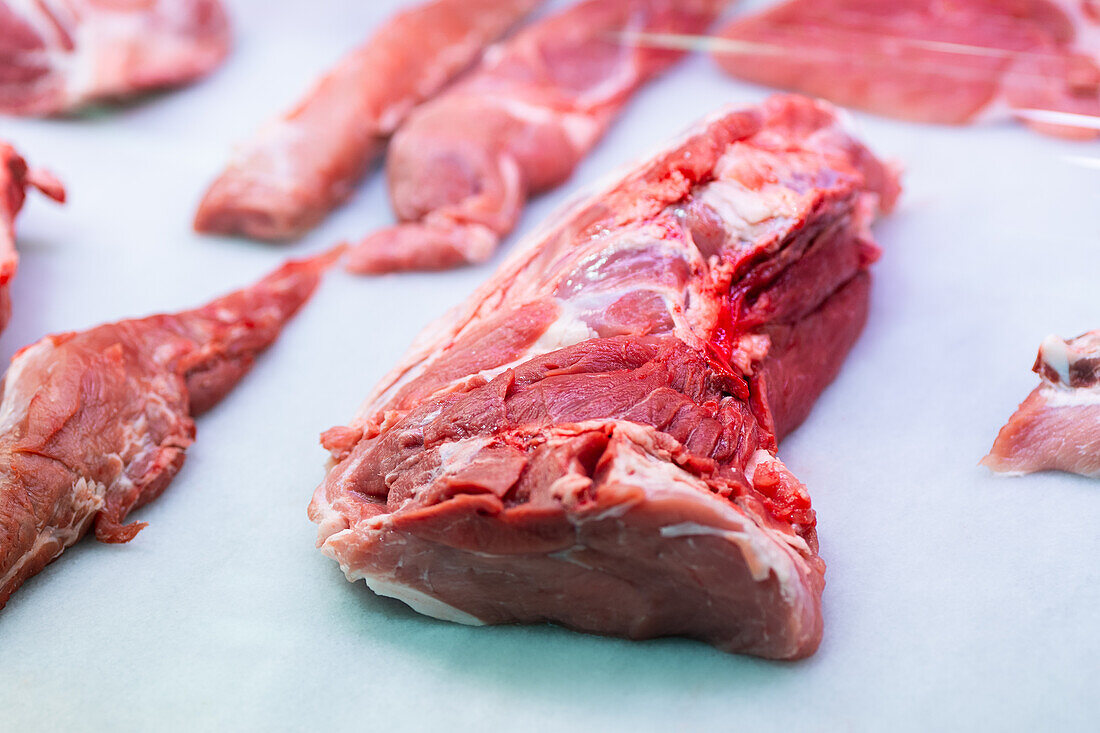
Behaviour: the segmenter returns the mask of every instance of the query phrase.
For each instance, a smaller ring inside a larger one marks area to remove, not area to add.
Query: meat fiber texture
[[[48,336],[16,354],[5,376],[0,397],[0,609],[17,588],[93,528],[97,540],[114,543],[130,541],[145,525],[141,523],[122,524],[129,513],[159,496],[179,470],[195,434],[194,417],[218,403],[250,369],[257,354],[274,342],[284,324],[308,299],[334,255],[289,263],[252,287],[230,294],[196,310],[107,324],[82,332]]]
[[[894,174],[840,127],[833,108],[801,97],[775,97],[760,107],[722,112],[594,198],[555,217],[462,306],[420,335],[404,362],[380,383],[351,424],[331,429],[321,438],[334,463],[309,506],[323,552],[339,562],[346,575],[431,616],[471,624],[548,621],[589,632],[639,638],[673,635],[695,636],[728,651],[785,659],[809,656],[819,644],[824,564],[817,554],[816,519],[805,489],[776,456],[777,442],[804,419],[818,395],[834,377],[865,322],[870,281],[866,268],[879,254],[867,230],[876,212],[890,209],[899,191]]]
[[[981,462],[998,473],[1023,474],[1045,470],[1058,470],[1100,479],[1100,331],[1093,331],[1067,341],[1051,335],[1041,345],[1033,370],[1041,376],[1041,383],[1027,398],[1000,431],[991,451]]]
[[[542,0],[435,0],[395,15],[323,77],[290,112],[262,128],[254,138],[240,147],[229,166],[209,188],[196,214],[195,227],[197,231],[240,235],[265,240],[286,240],[301,237],[349,195],[413,107],[433,95],[477,60],[484,48],[539,5]]]
[[[63,186],[50,174],[44,171],[30,169],[23,158],[8,144],[0,141],[0,333],[4,330],[10,320],[11,306],[9,288],[18,266],[18,254],[15,244],[15,219],[24,202],[27,188],[33,187],[57,201],[64,201],[65,193]]]
[[[705,30],[730,0],[586,0],[533,24],[487,53],[479,68],[449,91],[414,112],[393,138],[387,158],[388,187],[399,225],[370,234],[350,252],[349,269],[361,273],[444,269],[486,260],[515,225],[529,196],[561,185],[604,134],[638,88],[682,57],[680,52],[629,45],[617,36],[630,32],[697,33]]]
[[[188,83],[209,73],[221,63],[229,51],[231,37],[228,18],[219,0],[0,0],[0,113],[44,116],[74,112],[90,103],[123,99],[145,92]]]
[[[962,124],[1012,111],[1038,130],[1071,138],[1090,139],[1097,135],[1096,119],[1100,119],[1100,4],[1092,0],[854,0],[792,0],[761,13],[736,20],[719,34],[734,45],[716,53],[717,62],[733,76],[767,85],[814,94],[842,104],[893,117],[924,122]],[[1073,115],[1085,116],[1075,124]]]

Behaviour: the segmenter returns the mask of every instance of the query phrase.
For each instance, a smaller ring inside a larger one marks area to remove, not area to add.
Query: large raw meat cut
[[[18,253],[15,246],[14,220],[24,203],[27,187],[36,188],[48,196],[58,201],[64,201],[65,191],[61,184],[46,171],[30,169],[23,158],[10,145],[0,141],[0,333],[4,330],[10,318],[11,308],[9,288],[18,266]]]
[[[323,77],[293,110],[267,125],[237,151],[229,166],[212,185],[196,212],[195,229],[205,232],[235,234],[266,240],[286,240],[301,236],[347,198],[387,141],[415,105],[434,95],[456,75],[470,66],[486,47],[537,6],[543,0],[435,0],[396,15]]]
[[[989,455],[982,460],[983,464],[1000,473],[1021,474],[1044,470],[1060,470],[1100,479],[1100,331],[1093,331],[1067,341],[1051,335],[1042,344],[1033,369],[1042,380],[1000,431]]]
[[[130,541],[145,525],[141,523],[122,524],[129,513],[160,495],[180,468],[195,432],[193,417],[214,406],[248,372],[256,356],[275,340],[284,324],[310,296],[334,254],[288,264],[251,287],[223,297],[195,310],[109,324],[81,332],[48,336],[16,354],[6,374],[0,396],[0,608],[23,582],[34,575],[92,528],[98,540],[113,543]]]
[[[806,490],[775,455],[777,442],[797,426],[836,373],[866,320],[870,279],[866,268],[879,254],[867,228],[878,211],[891,208],[898,191],[895,175],[840,127],[832,107],[800,97],[776,97],[760,107],[722,113],[597,196],[555,217],[460,308],[422,334],[403,363],[381,382],[352,423],[326,432],[322,441],[335,462],[309,506],[323,552],[337,560],[347,576],[432,616],[470,624],[550,621],[580,630],[639,638],[667,635],[697,636],[727,651],[794,659],[814,652],[822,633],[820,606],[824,566],[817,554],[815,518]]]
[[[74,111],[91,102],[118,100],[144,92],[188,83],[214,70],[228,54],[231,38],[228,20],[220,0],[0,0],[0,112],[21,115],[54,115]]]
[[[761,13],[738,19],[718,34],[735,46],[716,53],[717,62],[732,75],[766,85],[810,93],[847,105],[886,115],[918,121],[958,124],[1010,110],[1041,131],[1079,138],[1094,138],[1100,118],[1100,13],[1094,0],[791,0]],[[1073,125],[1070,117],[1057,114],[1082,115],[1086,124]]]
[[[399,225],[370,234],[349,253],[349,268],[361,274],[413,269],[443,269],[485,260],[515,225],[528,196],[561,185],[602,136],[638,87],[682,57],[680,52],[620,44],[616,34],[631,32],[691,33],[705,30],[730,0],[587,0],[532,25],[488,53],[478,69],[454,88],[414,112],[393,138],[387,157],[388,186]]]

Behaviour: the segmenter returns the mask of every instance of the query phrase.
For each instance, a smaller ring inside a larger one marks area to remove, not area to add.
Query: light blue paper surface
[[[922,126],[855,115],[860,134],[877,151],[906,165],[902,205],[875,228],[881,247],[870,323],[840,376],[779,454],[811,489],[826,563],[825,639],[816,657],[793,665],[735,657],[684,639],[634,643],[549,628],[469,628],[435,621],[345,581],[336,565],[316,551],[305,508],[324,471],[318,433],[348,419],[371,387],[398,359],[418,330],[467,295],[500,262],[450,273],[358,279],[337,271],[236,391],[198,424],[198,440],[166,495],[134,516],[151,525],[125,547],[83,541],[17,592],[0,615],[0,730],[470,730],[580,731],[585,730],[1088,730],[1100,698],[1100,483],[1058,474],[999,480],[977,465],[1001,424],[1037,381],[1028,370],[1042,337],[1100,328],[1100,173],[1070,158],[1100,159],[1100,145],[1049,140],[1010,123],[961,129]],[[68,185],[72,201],[61,209],[34,196],[19,222],[22,265],[13,289],[14,319],[0,340],[2,358],[44,335],[131,316],[188,307],[254,280],[287,257],[315,252],[391,220],[382,178],[375,174],[352,201],[298,245],[281,247],[196,236],[189,229],[195,205],[236,141],[295,100],[316,76],[399,2],[234,0],[238,44],[228,65],[203,83],[90,120],[0,120],[0,138],[11,139],[34,165],[49,167]],[[759,100],[767,91],[727,79],[703,57],[691,59],[644,91],[567,187],[534,201],[522,223],[528,231],[581,186],[648,152],[721,104]]]

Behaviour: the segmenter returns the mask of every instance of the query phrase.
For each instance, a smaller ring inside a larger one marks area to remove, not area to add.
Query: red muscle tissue
[[[346,574],[431,616],[472,624],[549,621],[584,631],[638,638],[687,634],[726,650],[784,659],[813,654],[822,635],[823,562],[819,559],[815,516],[805,489],[776,456],[777,443],[805,418],[817,397],[833,379],[866,320],[870,280],[867,268],[879,255],[867,229],[878,212],[890,209],[899,191],[894,174],[840,127],[833,108],[801,97],[778,97],[760,107],[721,113],[602,193],[553,219],[549,228],[532,238],[463,306],[422,334],[403,363],[378,386],[354,421],[322,436],[335,462],[309,506],[323,552],[338,561]]]
[[[818,95],[838,103],[894,117],[918,121],[961,124],[1008,109],[1041,131],[1076,138],[1094,138],[1100,117],[1100,5],[1094,0],[791,0],[755,15],[737,19],[719,34],[738,47],[716,54],[717,62],[732,75],[755,82]],[[1071,115],[1079,115],[1092,124],[1073,124]]]
[[[0,0],[0,113],[27,115],[54,115],[75,111],[89,103],[123,99],[140,93],[191,82],[215,69],[227,55],[231,40],[228,19],[220,0]]]
[[[515,225],[529,196],[560,186],[598,142],[639,87],[683,57],[681,52],[627,45],[620,36],[628,32],[696,33],[705,31],[730,0],[586,0],[531,25],[487,53],[479,68],[447,92],[416,110],[394,136],[386,161],[390,196],[400,225],[370,234],[349,253],[349,269],[362,273],[450,268],[487,259]]]
[[[289,263],[251,287],[226,296],[196,310],[107,324],[81,332],[50,335],[15,354],[0,391],[0,608],[20,585],[91,530],[103,542],[127,542],[135,536],[144,523],[122,524],[129,513],[159,496],[180,468],[195,433],[193,418],[221,400],[250,369],[256,356],[276,339],[282,327],[310,296],[336,253],[309,260]]]
[[[478,58],[485,47],[534,9],[542,0],[434,0],[397,14],[380,27],[367,41],[344,58],[288,113],[267,125],[239,149],[230,164],[208,190],[196,214],[195,227],[197,231],[241,235],[266,240],[289,240],[303,235],[353,192],[356,184],[384,149],[387,141],[415,105],[432,96]]]

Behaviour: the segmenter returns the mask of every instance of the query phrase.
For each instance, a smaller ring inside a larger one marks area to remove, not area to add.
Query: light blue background
[[[793,665],[729,656],[688,640],[629,643],[550,628],[466,628],[425,618],[344,580],[336,565],[313,549],[315,533],[304,512],[325,460],[317,434],[348,419],[374,382],[395,363],[418,330],[485,280],[499,261],[453,273],[360,279],[336,272],[249,378],[200,424],[186,466],[163,497],[135,516],[151,525],[125,547],[82,542],[15,594],[0,616],[0,730],[515,730],[552,731],[603,730],[1085,730],[1095,724],[1100,688],[1100,483],[1059,475],[997,480],[976,465],[1003,421],[1037,381],[1028,370],[1042,337],[1100,327],[1100,172],[1073,159],[1100,160],[1100,145],[1048,140],[1009,123],[962,129],[920,126],[856,115],[860,132],[877,151],[906,165],[902,207],[875,229],[882,247],[870,324],[839,378],[780,454],[812,491],[827,570],[825,641],[815,658]],[[14,321],[0,340],[2,358],[49,332],[77,329],[122,317],[190,306],[257,278],[287,256],[315,252],[391,220],[382,180],[375,174],[353,201],[297,246],[277,247],[193,236],[188,227],[198,199],[235,142],[297,98],[315,76],[388,14],[398,2],[234,0],[238,44],[228,65],[203,83],[98,118],[75,121],[0,121],[0,135],[67,182],[72,202],[60,209],[34,198],[20,221],[22,266],[14,286]],[[646,89],[568,187],[534,201],[522,223],[529,230],[580,186],[639,156],[722,104],[760,100],[767,91],[729,80],[699,56]]]

